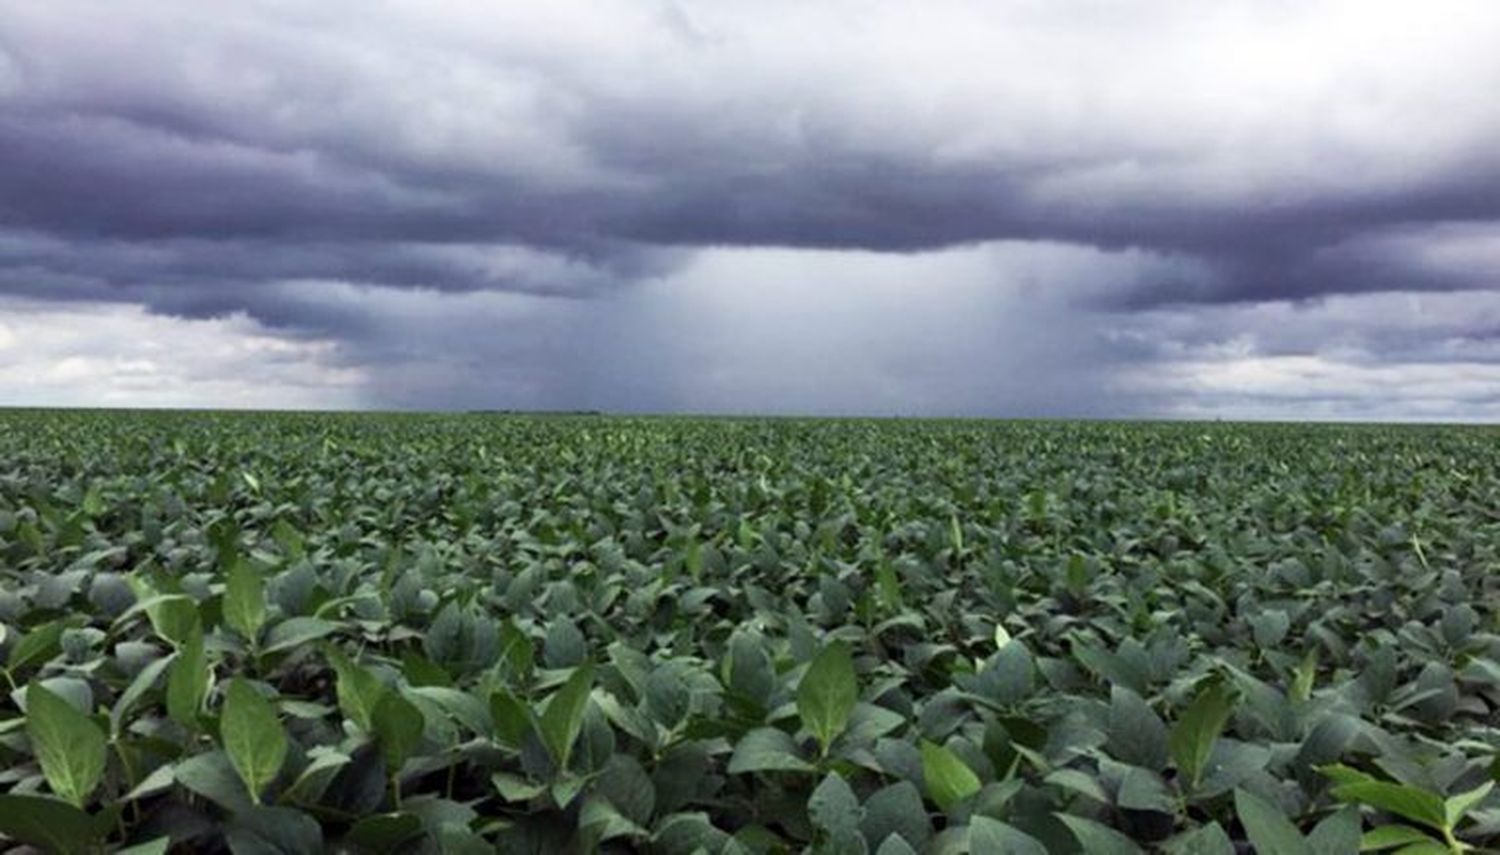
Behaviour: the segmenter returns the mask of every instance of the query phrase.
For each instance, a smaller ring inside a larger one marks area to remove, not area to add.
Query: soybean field
[[[651,417],[0,410],[0,843],[56,852],[858,853],[1453,853],[1500,848],[1500,429],[1429,426],[662,418]]]

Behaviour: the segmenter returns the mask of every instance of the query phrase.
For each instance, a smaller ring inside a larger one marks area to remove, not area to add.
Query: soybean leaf
[[[953,806],[978,792],[981,787],[981,782],[972,770],[956,755],[946,747],[924,740],[921,745],[921,751],[923,778],[930,798],[944,811],[950,810]]]
[[[170,717],[191,730],[197,729],[197,718],[209,687],[210,675],[205,661],[203,631],[200,623],[195,623],[175,657],[168,679],[166,698],[166,707]]]
[[[365,817],[354,824],[346,835],[346,839],[364,851],[383,853],[398,851],[399,846],[423,831],[419,817],[409,813],[389,813]]]
[[[44,795],[12,792],[0,796],[0,833],[12,839],[39,847],[45,851],[60,853],[82,853],[90,848],[94,839],[94,830],[89,815],[78,808],[61,800]]]
[[[49,660],[60,652],[60,641],[63,631],[69,626],[65,620],[57,620],[33,628],[16,643],[7,657],[7,669],[14,679],[30,668],[41,664]]]
[[[1317,855],[1293,824],[1286,818],[1278,807],[1259,796],[1242,789],[1236,789],[1234,795],[1237,815],[1258,855]]]
[[[265,605],[264,582],[260,573],[249,561],[236,557],[229,562],[223,599],[223,613],[226,622],[253,645],[258,639],[258,633],[265,620]]]
[[[1488,781],[1475,788],[1446,799],[1444,803],[1444,811],[1446,823],[1450,829],[1456,827],[1468,811],[1486,797],[1495,786],[1495,781]]]
[[[1375,851],[1418,844],[1436,842],[1424,832],[1410,826],[1392,824],[1378,827],[1362,835],[1359,846],[1360,851]]]
[[[976,813],[970,820],[968,833],[969,851],[972,855],[1047,855],[1047,850],[1040,841],[1001,821]]]
[[[387,690],[385,686],[374,674],[354,663],[339,649],[331,645],[324,645],[325,656],[334,668],[336,675],[335,692],[340,709],[345,716],[367,733],[373,730],[373,711]]]
[[[1228,835],[1216,821],[1207,824],[1175,836],[1162,843],[1161,851],[1166,855],[1235,855],[1235,847]]]
[[[1054,815],[1066,825],[1084,851],[1090,855],[1139,855],[1142,851],[1138,845],[1128,837],[1096,821],[1072,815],[1059,813]]]
[[[116,736],[122,732],[126,716],[133,708],[156,684],[164,671],[174,663],[177,653],[153,660],[139,671],[119,697],[110,711],[110,730]]]
[[[136,607],[144,607],[152,627],[158,636],[171,643],[174,647],[179,646],[187,639],[193,627],[201,622],[197,603],[189,596],[178,594],[160,596],[148,600],[149,605],[140,604]],[[132,608],[127,615],[135,610]]]
[[[308,752],[311,762],[301,771],[282,796],[283,800],[306,804],[316,803],[333,780],[352,759],[347,753],[326,746],[314,749]]]
[[[1350,805],[1323,818],[1307,836],[1308,845],[1316,852],[1323,853],[1355,851],[1359,848],[1361,824],[1359,809]]]
[[[532,710],[507,690],[501,689],[491,694],[489,708],[494,728],[494,735],[501,744],[513,748],[519,748],[524,737],[536,724]]]
[[[863,811],[857,798],[847,782],[837,774],[829,773],[813,792],[808,802],[808,814],[814,825],[824,833],[824,851],[841,855],[862,855],[866,850],[865,840],[860,832],[860,824],[863,817]]]
[[[107,744],[105,734],[94,721],[40,683],[32,683],[27,690],[26,730],[42,772],[52,790],[75,806],[82,807],[99,784],[105,769]]]
[[[396,691],[387,691],[376,705],[372,718],[373,729],[379,741],[383,757],[389,771],[393,773],[399,770],[416,745],[420,742],[424,728],[424,719],[419,709]]]
[[[1366,777],[1361,780],[1352,780],[1333,787],[1332,794],[1342,801],[1359,803],[1377,808],[1438,830],[1449,828],[1447,807],[1442,796],[1413,786]]]
[[[535,649],[529,637],[517,627],[513,620],[508,619],[499,628],[500,653],[499,661],[505,664],[507,675],[514,683],[522,683],[530,679],[535,664]]]
[[[747,732],[738,742],[728,764],[728,770],[732,775],[753,772],[786,771],[799,772],[812,771],[814,767],[798,755],[795,742],[783,731],[773,728],[760,728]]]
[[[286,651],[330,635],[343,628],[343,624],[316,617],[298,616],[276,623],[268,632],[265,639],[264,652],[268,654]]]
[[[822,753],[826,754],[831,743],[841,734],[858,699],[858,685],[848,645],[843,642],[835,642],[825,647],[813,660],[799,683],[796,698],[797,708],[803,723],[819,742]]]
[[[1170,752],[1179,771],[1186,779],[1190,789],[1197,787],[1214,746],[1232,711],[1233,693],[1229,683],[1215,679],[1195,697],[1171,731],[1169,741]]]
[[[172,776],[175,781],[191,792],[199,795],[232,812],[248,811],[253,805],[244,782],[227,755],[222,751],[215,750],[191,756],[173,766]]]
[[[543,741],[559,769],[565,768],[570,757],[573,744],[581,730],[592,684],[594,668],[593,664],[585,664],[575,669],[561,688],[552,696],[539,720],[539,731]]]
[[[892,834],[883,840],[875,851],[875,855],[918,855],[917,850],[896,834]]]
[[[1113,686],[1111,692],[1111,699],[1108,718],[1107,748],[1111,756],[1124,763],[1157,771],[1164,767],[1168,754],[1168,736],[1166,727],[1160,718],[1136,692],[1122,686]]]
[[[302,811],[285,807],[255,807],[249,810],[236,812],[227,824],[225,836],[231,850],[236,855],[318,855],[323,849],[322,831],[316,820]]]
[[[220,717],[220,738],[230,761],[243,781],[253,800],[258,804],[263,790],[278,774],[285,760],[288,749],[287,738],[272,704],[267,700],[243,678],[236,678],[229,683]]]
[[[932,825],[918,788],[911,781],[900,780],[881,789],[870,795],[864,803],[864,817],[860,826],[869,843],[874,846],[892,834],[897,834],[914,848],[924,847],[932,835]]]

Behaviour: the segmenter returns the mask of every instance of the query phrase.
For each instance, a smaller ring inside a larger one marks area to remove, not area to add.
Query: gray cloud
[[[244,315],[278,336],[339,344],[329,359],[366,371],[372,401],[434,407],[519,399],[539,406],[1096,414],[1171,410],[1193,385],[1139,383],[1140,373],[1223,358],[1225,342],[1248,342],[1254,358],[1324,353],[1330,327],[1372,360],[1437,359],[1443,342],[1488,340],[1453,311],[1437,324],[1362,325],[1319,306],[1382,311],[1384,295],[1425,293],[1488,301],[1500,238],[1500,112],[1489,93],[1500,80],[1500,9],[1483,0],[1447,0],[1418,12],[1395,2],[1068,3],[637,2],[369,4],[335,0],[304,9],[266,0],[213,9],[173,0],[114,5],[82,0],[0,0],[0,294],[90,307],[113,301],[192,320]],[[1262,316],[1304,303],[1319,329],[1294,339]],[[922,286],[881,284],[892,269]]]

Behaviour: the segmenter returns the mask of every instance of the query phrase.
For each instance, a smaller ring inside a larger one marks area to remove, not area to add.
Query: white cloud
[[[338,364],[338,345],[327,341],[288,339],[270,332],[242,315],[206,320],[188,320],[150,314],[140,307],[116,304],[55,304],[0,297],[0,404],[11,406],[88,406],[267,408],[349,408],[364,404],[365,371]]]
[[[1500,421],[1500,295],[1492,292],[1392,293],[1340,296],[1305,302],[1286,301],[1150,312],[1121,320],[1111,336],[1148,347],[1153,356],[1116,374],[1112,384],[1123,395],[1151,404],[1166,415],[1237,418]]]

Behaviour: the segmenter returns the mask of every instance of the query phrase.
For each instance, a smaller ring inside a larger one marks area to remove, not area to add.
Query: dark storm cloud
[[[843,406],[906,396],[926,378],[1011,355],[1052,366],[1065,411],[1109,400],[1107,375],[1251,331],[1271,354],[1300,347],[1234,308],[1396,292],[1489,293],[1500,265],[1500,111],[1489,93],[1500,83],[1500,9],[1482,0],[1447,0],[1419,14],[1399,4],[1228,2],[1206,11],[1198,2],[810,3],[752,2],[328,3],[301,5],[262,0],[226,7],[157,0],[121,5],[79,0],[0,0],[0,293],[36,300],[135,303],[169,315],[207,319],[241,312],[280,332],[338,340],[348,364],[392,366],[376,397],[429,404],[482,398],[489,371],[540,396],[690,406],[709,392],[664,393],[673,372],[712,363],[712,346],[673,367],[665,343],[702,319],[677,313],[716,253],[797,248],[818,252],[772,272],[856,302],[879,263],[847,260],[867,251],[930,261],[900,270],[931,283],[934,316],[952,324],[968,316],[980,295],[940,281],[944,253],[972,245],[1066,247],[1074,263],[1003,249],[962,282],[1057,291],[1048,300],[989,307],[1085,329],[1067,352],[1020,342],[1028,324],[991,316],[964,347],[909,334],[868,346],[879,378],[852,364],[804,397],[815,402],[844,377],[862,377]],[[1362,345],[1438,359],[1434,342],[1465,339],[1450,317],[1443,328],[1360,329]],[[1000,396],[1026,400],[1026,388],[928,384],[935,410]],[[861,304],[869,339],[913,313]],[[503,295],[585,298],[599,307],[541,310]],[[734,311],[754,318],[764,286],[742,282]],[[1203,306],[1189,324],[1162,320],[1173,306]],[[635,392],[623,365],[658,380]],[[776,362],[747,338],[740,358]],[[749,389],[759,383],[726,363],[721,370]]]
[[[967,45],[958,44],[948,69],[931,49],[917,49],[907,69],[874,67],[888,33],[858,31],[862,13],[830,3],[827,14],[788,13],[767,28],[745,7],[725,3],[698,25],[679,7],[571,6],[555,17],[502,11],[490,39],[465,37],[472,9],[456,4],[450,23],[439,6],[420,30],[406,30],[416,11],[301,14],[267,3],[204,14],[162,1],[125,11],[91,3],[9,4],[4,112],[0,116],[0,217],[9,227],[77,240],[155,242],[166,257],[187,239],[227,242],[220,269],[231,280],[332,277],[440,288],[528,288],[523,279],[484,281],[367,247],[380,242],[494,242],[597,255],[631,244],[793,246],[911,251],[986,240],[1039,239],[1109,247],[1139,246],[1206,258],[1223,273],[1214,284],[1166,283],[1122,301],[1305,296],[1323,292],[1471,286],[1466,278],[1376,268],[1350,245],[1368,231],[1410,223],[1500,219],[1500,160],[1471,137],[1500,129],[1490,115],[1457,123],[1423,174],[1362,175],[1405,163],[1405,150],[1386,155],[1383,136],[1409,133],[1408,127],[1308,130],[1264,116],[1244,129],[1222,120],[1150,129],[1153,119],[1192,122],[1145,78],[1121,93],[1091,75],[1097,60],[993,58],[1001,73],[1038,75],[1035,87],[981,78],[939,110],[919,95],[924,84],[940,97],[962,82]],[[1057,23],[1032,5],[1017,2],[1007,15],[968,10],[974,27],[1000,37]],[[1098,114],[1049,120],[1048,74],[1100,101]],[[1094,36],[1085,46],[1136,48],[1179,16],[1166,14]],[[562,30],[569,13],[620,24],[619,41],[595,32],[579,43]],[[847,68],[821,63],[795,42],[819,23]],[[158,264],[162,277],[201,276],[202,244]],[[1380,94],[1350,96],[1356,107],[1411,108],[1412,103]],[[902,24],[903,13],[886,8],[864,12],[877,24]],[[1356,62],[1349,77],[1375,86],[1387,78]],[[1226,128],[1292,137],[1217,140]],[[1287,13],[1260,26],[1326,24]],[[949,10],[932,26],[932,37],[964,21]],[[980,137],[971,150],[942,155],[967,135]],[[240,251],[272,239],[289,252]],[[603,56],[591,63],[583,51],[605,38]],[[635,87],[609,77],[630,72],[645,78]],[[1392,118],[1430,119],[1419,105]],[[328,253],[364,263],[325,264]],[[762,67],[730,66],[748,55]],[[895,62],[912,46],[889,46]],[[804,66],[824,79],[794,77]],[[888,99],[885,115],[867,102]],[[506,23],[525,25],[507,40]],[[116,279],[107,263],[95,275]]]

